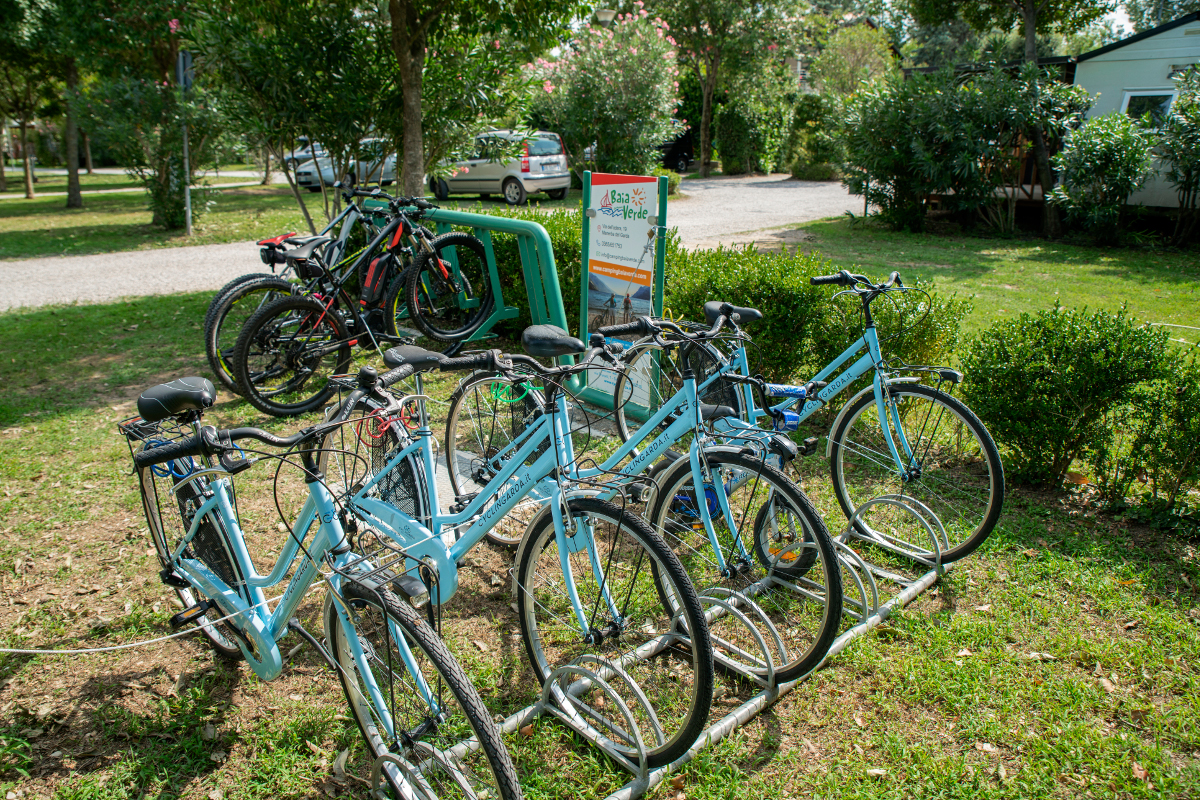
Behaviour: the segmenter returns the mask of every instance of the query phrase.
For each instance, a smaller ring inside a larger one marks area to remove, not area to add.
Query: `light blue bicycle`
[[[531,358],[492,351],[455,359],[417,347],[401,345],[384,354],[389,366],[400,365],[380,381],[369,366],[341,387],[350,392],[330,418],[334,424],[346,422],[323,441],[321,466],[352,523],[351,542],[360,562],[379,573],[416,578],[428,584],[434,605],[448,604],[459,589],[458,562],[533,491],[542,492],[547,513],[528,531],[514,575],[514,592],[525,649],[537,683],[542,686],[560,670],[589,661],[601,664],[601,680],[620,680],[634,688],[641,701],[628,708],[637,731],[630,731],[625,713],[605,704],[596,685],[575,685],[580,723],[624,758],[654,767],[674,761],[692,746],[707,720],[714,678],[712,645],[700,600],[679,560],[642,518],[624,508],[621,494],[603,500],[569,480],[568,470],[574,460],[565,400],[553,388],[584,366],[545,368]],[[473,496],[443,499],[436,477],[438,467],[421,394],[395,397],[385,387],[416,370],[479,370],[514,375],[517,365],[535,372],[552,390],[515,445],[515,452]],[[559,356],[584,351],[584,344],[562,333],[538,336],[537,326],[525,332],[526,348],[542,356]]]
[[[516,772],[496,727],[473,686],[433,629],[422,620],[412,605],[425,599],[422,581],[376,571],[353,552],[343,523],[349,521],[318,472],[318,445],[337,425],[316,426],[284,439],[255,428],[220,430],[202,424],[202,415],[217,395],[211,382],[202,378],[185,378],[146,390],[137,401],[140,415],[119,425],[130,446],[149,528],[162,567],[160,578],[177,593],[185,608],[170,621],[177,628],[195,625],[220,657],[244,660],[263,681],[279,677],[285,665],[278,642],[292,631],[316,648],[336,671],[373,760],[373,779],[397,798],[521,798]],[[266,576],[257,571],[240,526],[233,476],[262,460],[287,461],[302,470],[308,495],[280,554]],[[323,618],[326,650],[294,618],[310,588],[323,581],[326,585]],[[253,453],[237,443],[253,440],[284,451]],[[295,570],[280,596],[268,599],[265,591],[280,584]]]
[[[676,341],[668,341],[646,320],[602,328],[594,336],[591,358],[577,367],[556,374],[529,357],[510,356],[512,366],[480,372],[463,380],[452,397],[446,423],[445,452],[450,478],[460,504],[492,492],[498,477],[531,460],[526,442],[537,441],[536,426],[550,414],[574,437],[563,437],[562,476],[605,499],[622,492],[643,499],[652,526],[679,558],[706,605],[716,658],[724,666],[765,683],[791,680],[818,666],[838,632],[842,605],[841,574],[828,531],[800,488],[767,461],[796,454],[790,439],[746,425],[738,434],[714,436],[714,428],[734,412],[729,408],[700,404],[693,375],[684,374],[679,390],[656,409],[641,434],[620,445],[613,435],[588,450],[601,452],[590,458],[577,457],[573,438],[583,445],[587,437],[586,412],[569,404],[562,377],[581,370],[617,369],[620,362],[604,345],[604,335],[638,331],[655,334],[662,349],[688,349],[719,333],[726,320],[719,316],[710,332],[689,334],[675,327]],[[555,486],[551,481],[530,493],[508,528],[488,534],[499,545],[520,545],[516,558],[519,572],[530,554],[530,541],[550,520],[554,504],[544,505]],[[542,357],[565,354],[547,343],[572,339],[561,329],[541,324],[525,331],[526,351]],[[677,450],[681,458],[659,460]],[[689,487],[704,485],[700,494]]]
[[[965,405],[942,388],[960,383],[963,375],[950,368],[906,365],[889,360],[883,352],[870,305],[886,293],[906,291],[897,272],[880,285],[843,270],[837,274],[811,278],[813,285],[839,285],[859,299],[864,315],[864,334],[821,371],[807,387],[766,384],[766,392],[779,400],[778,404],[758,403],[749,385],[733,383],[732,378],[751,374],[746,345],[749,337],[738,327],[762,318],[760,312],[717,302],[706,303],[704,310],[710,324],[725,313],[732,325],[724,348],[713,345],[690,349],[684,362],[651,340],[639,341],[626,352],[624,374],[617,379],[614,391],[617,433],[626,441],[638,438],[643,427],[656,424],[652,414],[682,385],[685,368],[697,375],[699,395],[704,402],[727,405],[737,412],[720,426],[729,435],[766,421],[773,430],[793,431],[846,388],[868,374],[872,381],[842,406],[829,431],[826,446],[834,496],[848,520],[865,501],[883,495],[914,499],[933,512],[945,527],[947,541],[925,554],[947,564],[968,555],[986,539],[1001,515],[1005,487],[1003,469],[996,445],[981,422]],[[893,506],[881,506],[854,521],[857,533],[872,538],[905,538],[913,517]],[[817,451],[818,437],[809,437],[799,449],[808,456]],[[910,538],[912,553],[928,546]],[[920,383],[928,377],[935,385]]]

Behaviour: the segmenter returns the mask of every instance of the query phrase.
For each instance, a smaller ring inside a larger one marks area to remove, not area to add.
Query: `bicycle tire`
[[[333,597],[327,594],[323,616],[325,633],[347,701],[373,759],[389,753],[403,758],[414,772],[420,764],[433,765],[422,775],[427,785],[412,785],[393,764],[382,770],[396,798],[405,797],[400,784],[424,800],[490,796],[510,800],[520,800],[522,794],[516,771],[498,730],[480,696],[442,640],[416,612],[386,587],[374,588],[349,579],[344,583],[342,596],[354,612],[351,634],[336,611]],[[414,752],[419,742],[433,747],[444,755],[454,745],[471,737],[478,746],[455,758],[453,766],[475,791],[468,794],[456,779],[424,752]],[[348,642],[353,634],[373,660],[370,682],[365,681]],[[401,636],[423,679],[416,681],[395,640]],[[401,729],[400,709],[420,718],[420,723]],[[421,683],[428,687],[436,701],[422,697]],[[371,683],[381,690],[377,699],[369,689]],[[401,662],[399,668],[393,668],[393,657]]]
[[[726,566],[738,566],[737,574],[722,575],[699,516],[689,458],[680,458],[657,477],[657,489],[649,517],[652,528],[675,552],[702,596],[722,596],[717,588],[741,592],[757,583],[770,573],[793,585],[771,585],[751,598],[771,621],[785,643],[788,661],[775,665],[775,682],[782,683],[809,673],[821,663],[837,635],[841,622],[843,601],[841,569],[831,535],[805,494],[789,477],[751,453],[723,450],[705,452],[702,461],[711,474],[721,475],[731,511],[741,522],[735,531],[722,513],[714,492],[707,485],[704,493]],[[744,653],[758,647],[732,619],[712,631],[720,656],[722,643],[731,642]],[[739,561],[735,541],[749,538],[757,565]],[[766,674],[765,667],[749,667],[763,678]],[[750,537],[745,529],[751,519]],[[748,494],[737,494],[748,486]],[[729,659],[743,663],[742,657]]]
[[[471,308],[461,308],[456,294],[437,268],[431,268],[431,254],[423,249],[419,252],[409,272],[406,290],[406,301],[410,320],[426,336],[437,341],[448,342],[462,341],[476,331],[490,315],[494,301],[486,252],[482,242],[472,234],[461,232],[451,232],[435,237],[432,241],[433,250],[439,260],[446,261],[452,255],[458,260],[459,270],[467,300],[478,300],[478,306]]]
[[[204,333],[206,353],[210,367],[222,386],[237,394],[242,394],[233,366],[235,359],[237,339],[244,324],[259,310],[279,297],[292,294],[296,288],[294,284],[273,275],[246,275],[213,301],[206,316]],[[222,334],[232,330],[232,336]]]
[[[540,399],[534,388],[514,387],[509,379],[484,371],[478,371],[464,378],[451,396],[446,420],[445,447],[447,474],[456,497],[464,497],[481,490],[496,473],[489,465],[489,458],[509,444],[533,421],[540,406]],[[533,496],[528,495],[486,534],[487,540],[501,547],[514,548],[520,543],[527,525],[542,504]],[[535,451],[530,461],[541,455],[548,443]]]
[[[634,406],[655,411],[683,388],[683,363],[678,356],[682,348],[664,349],[650,340],[632,345],[622,358],[623,368],[617,376],[613,391],[614,414],[618,433],[623,443],[640,434],[644,421],[634,414]],[[745,417],[742,394],[729,382],[719,379],[697,392],[700,404],[724,405],[732,407],[740,419]],[[687,362],[696,376],[698,386],[721,366],[725,360],[707,343],[699,342],[688,349]],[[653,378],[655,352],[661,354],[658,358],[658,381]],[[669,425],[672,418],[668,418],[659,429]]]
[[[199,478],[176,493],[174,488],[179,479],[155,471],[154,467],[136,467],[148,528],[161,566],[182,578],[171,561],[171,557],[191,526],[182,514],[189,503],[203,503],[202,488],[196,485],[206,479]],[[196,537],[205,550],[203,560],[216,572],[232,578],[231,586],[241,582],[241,574],[229,550],[226,532],[220,518],[209,512]],[[214,622],[225,614],[215,607],[196,621],[196,627],[217,655],[227,660],[235,661],[243,658],[243,653],[236,643],[236,635],[226,622]],[[195,587],[173,587],[185,610],[209,598]],[[162,495],[179,498],[163,509]],[[190,544],[183,552],[187,558],[198,557]],[[164,491],[158,491],[161,482]]]
[[[518,555],[516,590],[519,621],[526,652],[538,683],[542,685],[554,670],[587,653],[618,661],[641,646],[661,643],[669,630],[682,638],[666,640],[667,646],[651,658],[631,660],[624,668],[648,698],[662,727],[665,741],[655,746],[644,712],[631,707],[647,748],[647,760],[650,768],[667,764],[686,753],[704,728],[711,706],[714,675],[712,645],[697,594],[677,558],[643,519],[600,499],[581,497],[566,501],[570,517],[578,525],[593,525],[590,540],[596,544],[597,564],[609,565],[601,580],[595,576],[587,547],[566,556],[576,580],[582,608],[593,608],[592,623],[597,623],[603,586],[609,588],[612,597],[625,599],[616,614],[617,635],[603,634],[601,641],[586,641],[554,575],[561,583],[562,573],[552,515],[545,512],[534,521]],[[636,746],[617,746],[636,761]],[[623,575],[629,575],[629,585],[612,588]],[[612,724],[625,728],[623,716],[615,716]],[[555,628],[556,612],[567,616]],[[547,574],[543,575],[537,569],[544,560]],[[675,619],[682,619],[685,629],[677,629]],[[584,598],[594,587],[596,598]],[[591,625],[591,636],[601,629]]]
[[[294,416],[316,410],[332,396],[335,390],[328,377],[348,371],[351,358],[351,345],[345,324],[336,310],[326,308],[314,298],[299,295],[280,298],[262,309],[247,321],[238,340],[235,356],[238,380],[245,391],[244,396],[256,409],[272,416]],[[277,380],[281,376],[291,376],[285,381]],[[324,377],[313,378],[320,371]]]
[[[835,495],[848,520],[860,503],[875,496],[888,493],[911,496],[928,506],[945,527],[950,546],[941,552],[942,563],[954,562],[976,550],[990,534],[1002,513],[1005,490],[1003,467],[996,445],[978,417],[959,400],[932,387],[916,383],[889,386],[890,407],[906,406],[905,411],[915,410],[922,399],[931,405],[914,437],[909,429],[905,433],[915,453],[925,453],[918,477],[903,481],[882,436],[877,415],[864,420],[864,411],[875,406],[874,393],[867,393],[850,403],[840,415],[831,434],[830,467]],[[950,415],[950,430],[927,433],[931,419],[938,426],[947,415],[940,413],[934,418],[933,410],[940,406]],[[982,492],[986,483],[986,500],[970,500],[966,487],[975,486]],[[898,510],[888,511],[879,506],[881,514],[891,514],[888,524],[905,525]],[[870,524],[861,520],[855,522],[857,533],[870,536]],[[964,446],[963,427],[977,447]],[[952,473],[947,470],[957,464],[963,468]],[[954,491],[955,501],[945,496]],[[921,416],[919,411],[913,418],[915,423]]]

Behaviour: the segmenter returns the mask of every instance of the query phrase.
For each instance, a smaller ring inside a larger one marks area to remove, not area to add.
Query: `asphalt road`
[[[250,242],[134,251],[93,255],[0,261],[0,273],[7,291],[0,295],[0,311],[16,307],[78,302],[102,302],[128,296],[214,290],[236,276],[263,269],[255,244]],[[849,195],[839,183],[793,181],[784,175],[686,180],[681,188],[685,196],[669,203],[667,225],[678,228],[684,244],[689,247],[715,247],[718,243],[737,244],[753,241],[768,245],[775,241],[789,241],[789,233],[800,223],[861,209],[861,200]]]

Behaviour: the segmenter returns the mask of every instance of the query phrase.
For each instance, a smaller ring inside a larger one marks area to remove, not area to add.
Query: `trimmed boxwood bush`
[[[1056,308],[999,322],[970,341],[961,357],[966,376],[963,398],[986,425],[993,438],[1007,450],[1006,473],[1029,483],[1060,486],[1074,459],[1106,450],[1113,444],[1114,426],[1106,424],[1111,415],[1129,401],[1140,383],[1165,376],[1167,336],[1163,330],[1139,326],[1122,308],[1118,313]]]

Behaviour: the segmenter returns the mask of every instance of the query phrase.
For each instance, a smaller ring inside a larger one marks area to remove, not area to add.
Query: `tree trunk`
[[[2,116],[0,116],[0,192],[8,192],[6,169],[7,168],[8,150],[6,146],[8,140],[7,131],[7,120]]]
[[[1035,123],[1032,130],[1035,149],[1035,158],[1043,200],[1043,234],[1050,238],[1058,238],[1063,235],[1057,206],[1051,203],[1050,196],[1055,184],[1055,177],[1051,168],[1049,150],[1044,131],[1040,123]],[[1037,0],[1024,0],[1022,15],[1024,24],[1025,42],[1025,62],[1037,64],[1037,49],[1036,30],[1038,10]]]
[[[93,161],[90,146],[90,137],[86,131],[82,131],[82,135],[87,175],[93,175]]]
[[[24,181],[25,195],[26,199],[34,199],[35,195],[33,183],[33,170],[29,152],[28,137],[28,121],[22,120],[20,124],[20,130],[22,151],[22,155],[24,170]]]
[[[268,148],[264,147],[262,151],[264,158],[264,174],[261,185],[269,185],[271,181],[272,170],[271,161],[271,154]]]
[[[712,154],[712,139],[711,132],[713,112],[712,103],[718,76],[719,57],[705,63],[706,70],[704,75],[697,75],[701,79],[702,91],[702,110],[700,136],[700,171],[702,177],[708,177],[711,170]]]
[[[403,195],[423,197],[424,157],[422,122],[422,76],[426,45],[426,33],[428,26],[441,10],[432,10],[423,20],[413,0],[389,0],[388,7],[391,26],[391,44],[398,65],[402,92],[403,153],[399,154],[402,168],[398,180]]]
[[[300,193],[298,185],[295,182],[286,161],[284,161],[279,153],[275,153],[277,162],[280,164],[286,180],[300,208],[311,233],[315,235],[317,233],[316,229],[306,205]],[[268,145],[269,152],[271,150],[270,145]]]
[[[78,86],[78,71],[74,58],[68,58],[66,65],[66,81],[67,97],[65,127],[65,142],[68,177],[66,208],[83,208],[79,174],[79,130],[73,107],[74,95]]]

